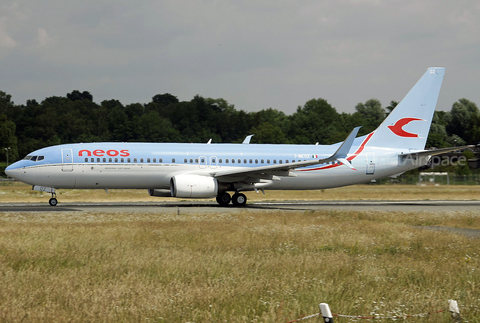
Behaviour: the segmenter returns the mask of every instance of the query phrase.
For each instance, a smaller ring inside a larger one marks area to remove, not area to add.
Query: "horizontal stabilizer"
[[[467,145],[465,146],[453,147],[437,149],[427,150],[412,152],[401,154],[399,154],[399,157],[406,157],[414,155],[417,156],[434,156],[458,150],[462,150],[474,148],[477,146],[473,145]]]
[[[250,144],[251,139],[254,135],[253,134],[251,135],[246,136],[246,137],[242,143],[243,144]]]
[[[337,158],[338,162],[339,161],[346,166],[352,169],[353,170],[358,170],[353,167],[353,166],[347,159],[343,158]]]

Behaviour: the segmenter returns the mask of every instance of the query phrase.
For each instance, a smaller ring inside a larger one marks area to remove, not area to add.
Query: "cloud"
[[[53,39],[48,35],[47,31],[43,28],[39,28],[37,32],[38,35],[37,38],[38,45],[41,47],[46,47],[52,43],[53,41]]]
[[[6,23],[4,18],[0,18],[0,49],[2,52],[1,48],[7,49],[11,49],[16,47],[17,46],[17,42],[7,33],[6,27]]]
[[[356,103],[376,97],[386,106],[391,100],[400,100],[429,65],[447,66],[447,74],[438,106],[449,110],[452,103],[463,96],[480,104],[480,95],[476,89],[480,67],[480,46],[476,35],[480,34],[480,6],[476,0],[466,0],[461,2],[416,0],[389,1],[371,0],[306,1],[294,2],[286,0],[244,1],[223,0],[185,1],[174,0],[129,2],[85,0],[80,2],[69,2],[58,0],[22,0],[0,5],[0,63],[7,78],[0,79],[0,90],[8,92],[18,102],[55,95],[64,95],[75,89],[91,91],[96,101],[115,98],[126,104],[133,102],[147,103],[155,94],[169,92],[183,100],[190,100],[196,94],[226,99],[240,109],[251,111],[271,107],[289,113],[312,98],[325,98],[340,111],[353,112]]]

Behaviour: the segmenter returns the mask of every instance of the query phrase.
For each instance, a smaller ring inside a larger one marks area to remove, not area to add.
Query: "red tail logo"
[[[403,137],[410,137],[417,138],[419,134],[410,133],[403,130],[403,127],[409,123],[413,121],[424,121],[423,119],[413,118],[403,118],[399,120],[393,125],[387,126],[392,132],[398,136]]]

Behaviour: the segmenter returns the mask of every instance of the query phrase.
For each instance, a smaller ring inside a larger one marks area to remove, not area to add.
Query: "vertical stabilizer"
[[[425,146],[441,86],[445,72],[445,68],[441,67],[430,67],[403,99],[374,132],[367,145],[373,147],[382,147],[401,148],[415,150],[423,150]]]

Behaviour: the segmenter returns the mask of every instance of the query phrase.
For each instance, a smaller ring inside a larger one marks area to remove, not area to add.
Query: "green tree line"
[[[169,93],[155,95],[150,102],[144,104],[138,103],[124,105],[118,100],[105,100],[98,104],[94,102],[91,94],[87,91],[82,92],[75,90],[63,97],[57,96],[48,97],[40,103],[35,100],[29,100],[23,105],[15,105],[10,94],[0,91],[0,160],[5,162],[8,147],[9,161],[14,161],[32,151],[46,146],[67,143],[113,141],[122,142],[206,142],[210,139],[217,143],[242,142],[246,135],[255,134],[251,143],[330,144],[342,141],[354,127],[361,125],[360,135],[367,134],[376,128],[398,102],[392,101],[389,106],[383,107],[378,100],[372,99],[356,105],[354,113],[340,113],[324,99],[312,99],[297,108],[293,114],[288,115],[271,107],[257,112],[248,112],[237,110],[224,99],[205,98],[199,95],[188,101],[179,101],[177,97]],[[480,113],[476,104],[466,99],[461,99],[453,104],[451,111],[436,111],[429,136],[427,146],[443,147],[467,144],[477,144],[480,140]]]

